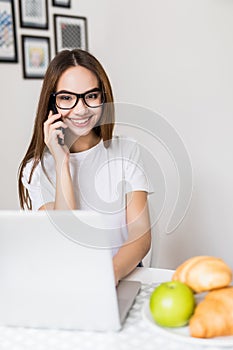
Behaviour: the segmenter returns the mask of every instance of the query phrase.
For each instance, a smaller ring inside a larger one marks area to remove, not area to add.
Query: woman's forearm
[[[151,232],[149,231],[141,236],[143,237],[138,238],[134,241],[129,241],[124,244],[113,258],[113,264],[115,276],[116,284],[124,277],[130,273],[138,264],[145,256],[148,252],[151,246]]]
[[[63,164],[56,167],[56,193],[55,198],[54,209],[67,210],[73,210],[77,209],[77,208],[74,191],[73,184],[70,172],[69,164],[68,161],[65,165],[63,162]]]
[[[127,194],[126,220],[127,222],[128,238],[127,240],[114,257],[113,261],[115,276],[116,283],[131,272],[145,256],[149,250],[151,245],[151,229],[148,205],[147,200],[147,193],[142,191],[136,191]]]

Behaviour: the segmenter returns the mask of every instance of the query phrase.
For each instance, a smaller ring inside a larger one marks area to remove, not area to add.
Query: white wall
[[[72,0],[72,10],[50,8],[53,13],[65,12],[88,17],[89,50],[98,57],[106,69],[113,85],[116,101],[137,104],[161,114],[175,129],[182,139],[191,159],[193,172],[193,193],[189,210],[179,227],[170,235],[158,231],[153,257],[153,266],[174,267],[189,256],[200,254],[211,254],[223,257],[233,268],[233,257],[231,250],[233,243],[232,231],[233,223],[233,171],[232,158],[233,140],[232,136],[233,92],[233,36],[233,2],[229,0],[147,0],[142,2],[133,0],[121,1],[98,0],[98,1]],[[13,209],[18,208],[16,177],[18,165],[25,151],[31,133],[41,81],[22,80],[21,52],[19,52],[20,64],[0,64],[1,127],[0,155],[2,160],[0,209]],[[31,31],[30,34],[53,35],[52,18],[50,24],[50,31]],[[29,32],[18,27],[18,45],[20,49],[20,34]],[[16,18],[18,23],[18,10]]]

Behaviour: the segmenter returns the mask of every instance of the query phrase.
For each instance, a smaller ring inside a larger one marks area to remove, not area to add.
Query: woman
[[[51,62],[45,75],[38,106],[31,142],[19,169],[19,196],[21,208],[36,210],[92,210],[113,213],[122,229],[122,234],[120,248],[114,251],[113,261],[116,283],[130,272],[139,264],[150,248],[151,238],[150,225],[147,202],[148,185],[141,164],[139,148],[136,142],[128,138],[118,137],[113,137],[114,117],[113,95],[109,80],[102,66],[94,56],[85,51],[76,49],[71,51],[67,50],[60,52]]]

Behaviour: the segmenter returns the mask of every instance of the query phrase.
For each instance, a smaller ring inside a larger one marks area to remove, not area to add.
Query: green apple
[[[155,322],[161,326],[168,327],[179,327],[183,326],[187,324],[194,311],[195,307],[195,300],[193,292],[187,285],[181,282],[177,281],[169,281],[161,284],[155,288],[150,297],[150,311]]]

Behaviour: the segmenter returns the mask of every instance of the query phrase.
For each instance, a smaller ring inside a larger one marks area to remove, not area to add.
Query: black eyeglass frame
[[[92,108],[98,108],[102,106],[105,102],[105,95],[103,91],[99,88],[95,88],[90,90],[85,92],[86,93],[79,94],[64,90],[56,92],[51,94],[51,98],[53,99],[55,105],[60,109],[65,110],[69,110],[74,108],[78,103],[81,97],[87,107]],[[56,96],[60,94],[67,94],[65,93],[70,94],[76,96],[76,101],[74,105],[72,107],[68,108],[68,107],[66,108],[58,106],[56,102]],[[89,94],[93,92],[101,92],[102,94],[102,101],[100,105],[96,106],[92,106],[88,105],[85,99],[85,97],[88,93]]]

